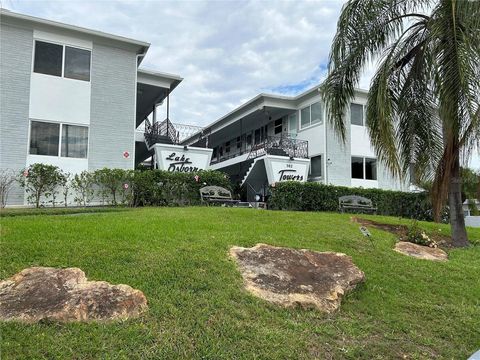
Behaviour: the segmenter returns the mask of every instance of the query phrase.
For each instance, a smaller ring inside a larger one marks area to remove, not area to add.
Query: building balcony
[[[295,139],[283,136],[279,137],[271,136],[267,136],[264,140],[259,142],[240,151],[237,151],[231,154],[230,153],[220,156],[217,155],[212,158],[211,165],[215,165],[215,168],[221,168],[221,163],[234,163],[254,159],[266,155],[271,155],[282,156],[292,158],[301,158],[308,159],[308,141]]]

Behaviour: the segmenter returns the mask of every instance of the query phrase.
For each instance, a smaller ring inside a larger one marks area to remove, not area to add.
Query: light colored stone
[[[340,305],[343,295],[365,279],[364,273],[354,265],[350,257],[342,253],[322,252],[276,247],[264,244],[258,244],[251,248],[234,247],[230,248],[230,254],[236,261],[243,277],[246,290],[258,297],[281,306],[287,307],[296,306],[315,307],[322,311],[330,313],[336,310]]]
[[[137,316],[148,308],[146,299],[143,293],[126,285],[112,285],[103,281],[88,281],[83,271],[77,268],[69,268],[61,269],[45,267],[33,267],[25,269],[6,280],[0,282],[0,320],[6,321],[37,322],[43,320],[48,320],[64,322],[79,321],[101,321],[125,319]]]
[[[446,252],[439,248],[433,248],[416,244],[409,242],[405,242],[401,241],[396,244],[394,250],[405,255],[421,259],[437,261],[448,261],[448,256]]]

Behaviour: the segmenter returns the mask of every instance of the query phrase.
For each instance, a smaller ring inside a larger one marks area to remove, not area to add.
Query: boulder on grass
[[[437,261],[447,261],[448,257],[447,253],[441,249],[437,248],[433,248],[426,246],[424,246],[409,242],[399,241],[401,242],[396,243],[394,250],[402,254],[413,257],[421,259]]]
[[[320,310],[329,313],[338,309],[343,295],[354,288],[359,283],[364,281],[365,277],[363,272],[353,263],[351,258],[345,254],[332,252],[318,252],[304,249],[300,250],[271,246],[263,244],[258,244],[252,248],[232,247],[229,253],[236,261],[243,277],[246,290],[256,296],[280,306],[289,307],[300,305],[306,307],[315,307]]]
[[[0,320],[6,321],[37,322],[43,320],[48,320],[64,322],[81,321],[103,321],[132,318],[137,316],[147,309],[147,301],[143,293],[126,285],[112,285],[103,281],[88,281],[83,271],[77,268],[69,268],[61,269],[45,267],[33,267],[25,269],[6,280],[0,282]]]

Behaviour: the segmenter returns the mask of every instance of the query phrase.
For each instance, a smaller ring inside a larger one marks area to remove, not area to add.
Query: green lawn
[[[480,246],[449,251],[450,260],[446,263],[417,260],[392,251],[395,236],[372,228],[373,244],[361,235],[357,224],[351,223],[349,215],[321,213],[279,212],[248,209],[216,208],[141,208],[128,211],[74,215],[5,217],[1,219],[1,278],[7,278],[28,266],[80,267],[89,279],[128,284],[143,291],[149,302],[149,311],[139,319],[107,324],[67,324],[47,323],[28,325],[13,323],[1,324],[1,359],[165,359],[206,358],[282,359],[289,358],[352,359],[431,358],[464,359],[480,347]],[[344,299],[340,312],[328,315],[312,310],[278,308],[248,294],[242,288],[242,278],[226,254],[231,245],[252,246],[259,242],[280,246],[347,253],[366,274],[366,283]],[[471,239],[480,240],[480,229],[468,229]],[[421,223],[429,231],[439,225]],[[375,217],[384,221],[397,222],[395,218]]]

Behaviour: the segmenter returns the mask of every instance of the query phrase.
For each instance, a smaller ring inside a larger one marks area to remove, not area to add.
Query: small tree
[[[47,197],[53,194],[57,186],[61,183],[63,176],[59,168],[55,166],[38,163],[35,163],[23,171],[19,180],[20,184],[27,191],[27,201],[34,204],[37,209],[40,205],[41,197]],[[54,204],[55,199],[53,199]]]
[[[72,185],[72,177],[70,173],[64,173],[64,177],[62,180],[61,187],[62,185],[62,193],[64,201],[64,206],[67,207],[68,205],[68,196],[69,196]]]
[[[111,201],[112,205],[117,205],[117,194],[122,191],[124,183],[128,180],[127,171],[122,169],[112,169],[105,168],[94,171],[95,183],[100,186],[100,192],[107,190],[111,196]]]
[[[86,207],[88,203],[92,200],[94,192],[93,190],[94,180],[93,174],[87,171],[83,171],[79,174],[75,174],[71,182],[71,187],[75,190],[77,194],[75,197],[75,201],[82,205]]]
[[[16,172],[11,169],[3,169],[1,170],[0,171],[0,207],[3,208],[6,206],[8,195],[14,183],[17,179],[17,177]]]

